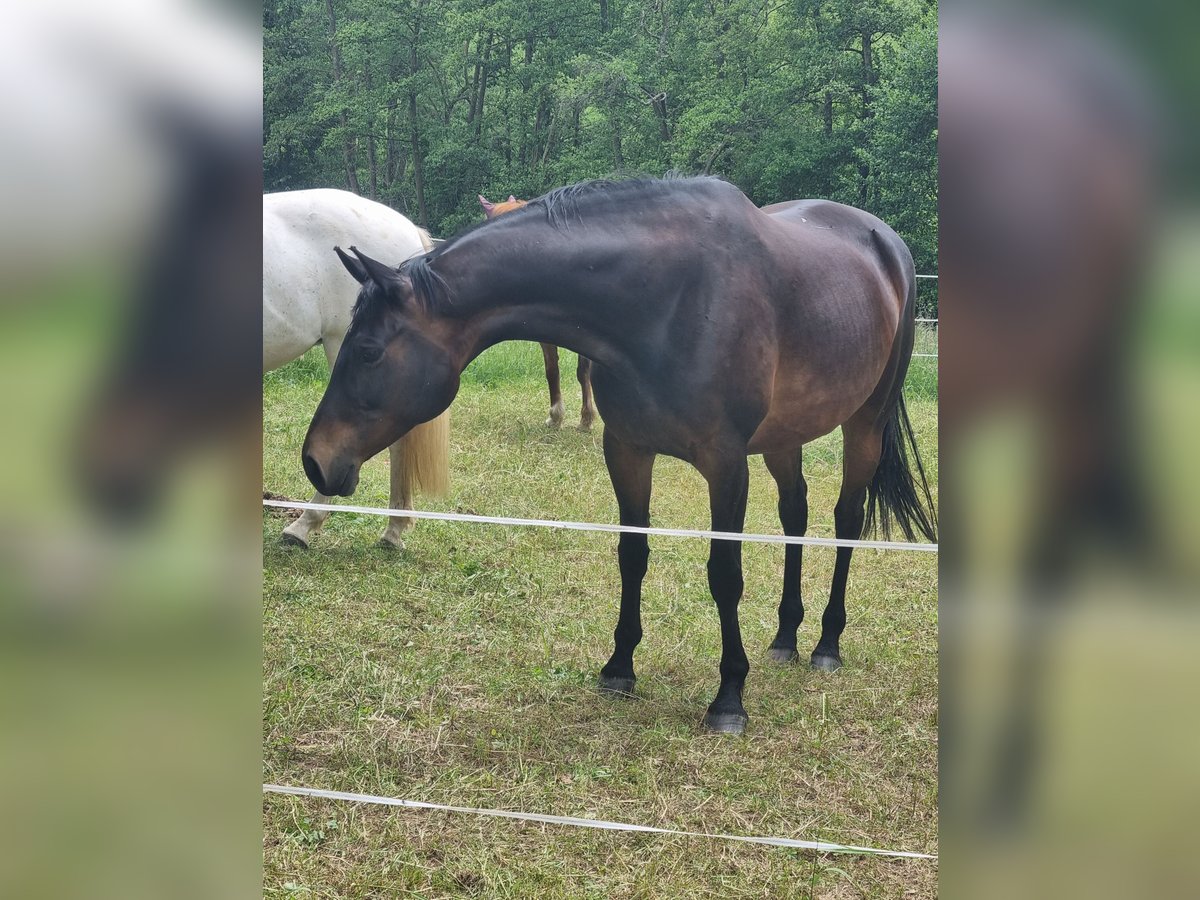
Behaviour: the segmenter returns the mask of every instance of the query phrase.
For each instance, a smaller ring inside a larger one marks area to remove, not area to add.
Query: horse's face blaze
[[[311,481],[320,493],[349,495],[357,483],[357,471],[364,461],[385,449],[417,425],[435,418],[448,407],[459,387],[458,370],[413,295],[411,284],[400,276],[383,285],[370,280],[363,284],[359,307],[336,360],[326,392],[312,420],[304,447],[304,464]]]

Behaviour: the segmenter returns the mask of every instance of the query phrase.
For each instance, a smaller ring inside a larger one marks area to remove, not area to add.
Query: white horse
[[[321,189],[267,194],[263,198],[263,373],[296,359],[320,342],[331,369],[340,349],[360,285],[347,274],[332,248],[353,245],[397,263],[433,247],[428,234],[402,215],[385,206],[341,190]],[[410,432],[390,448],[390,508],[410,509],[414,487],[433,495],[445,494],[448,481],[448,412]],[[307,548],[311,537],[319,531],[329,513],[307,510],[281,534],[281,541]],[[401,533],[413,525],[410,517],[391,517],[378,545],[394,548],[402,548]],[[327,503],[330,499],[317,492],[312,502]]]

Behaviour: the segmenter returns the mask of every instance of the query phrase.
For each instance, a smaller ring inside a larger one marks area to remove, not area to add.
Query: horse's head
[[[355,257],[335,248],[345,267],[361,286],[352,322],[331,373],[330,381],[309,427],[303,450],[303,466],[312,484],[321,494],[349,496],[356,488],[361,464],[396,441],[417,425],[435,418],[448,407],[458,391],[460,370],[451,351],[448,325],[431,312],[432,300],[416,291],[411,275],[369,258],[352,247]]]
[[[508,200],[497,203],[490,203],[483,195],[479,195],[479,200],[484,212],[485,218],[489,220],[505,213],[524,207],[528,201],[517,199],[514,195],[510,194]]]

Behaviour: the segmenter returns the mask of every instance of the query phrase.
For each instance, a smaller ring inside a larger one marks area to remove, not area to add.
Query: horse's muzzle
[[[360,467],[352,463],[336,460],[322,465],[307,449],[302,455],[303,467],[311,483],[318,492],[326,496],[351,496],[357,487]]]

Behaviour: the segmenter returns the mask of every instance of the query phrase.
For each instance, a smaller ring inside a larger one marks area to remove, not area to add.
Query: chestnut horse
[[[550,412],[545,424],[549,427],[556,428],[560,427],[564,418],[565,410],[561,393],[557,345],[542,342],[541,345],[550,397]],[[578,429],[585,432],[590,430],[596,416],[591,381],[591,360],[579,355],[577,367],[577,378],[581,386],[582,398],[581,418]],[[524,207],[528,201],[518,199],[510,194],[508,200],[492,204],[482,195],[477,195],[487,220],[500,215]]]
[[[556,190],[394,269],[358,252],[338,255],[361,287],[351,327],[305,441],[302,463],[317,491],[347,496],[354,492],[361,462],[448,407],[458,391],[460,373],[483,349],[503,340],[538,340],[569,347],[593,360],[595,396],[605,422],[604,451],[623,525],[648,526],[654,457],[664,453],[690,462],[708,481],[713,531],[741,532],[749,482],[747,455],[762,454],[779,487],[779,514],[786,535],[803,535],[807,522],[806,485],[800,469],[803,445],[842,426],[844,478],[834,513],[838,538],[856,539],[879,518],[886,535],[892,519],[910,540],[916,531],[934,540],[936,518],[901,394],[914,339],[915,280],[912,256],[902,240],[877,217],[825,200],[796,201],[759,209],[734,186],[713,178],[584,183]],[[714,731],[741,733],[748,720],[741,698],[748,669],[737,611],[743,588],[740,541],[713,540],[707,574],[721,626],[720,688],[703,721]],[[626,695],[634,689],[633,653],[642,636],[639,602],[650,549],[645,534],[621,533],[618,550],[622,589],[614,652],[600,674],[601,689]],[[811,664],[824,671],[839,668],[851,547],[838,547],[829,601]],[[773,660],[793,661],[802,614],[799,546],[788,545]]]

